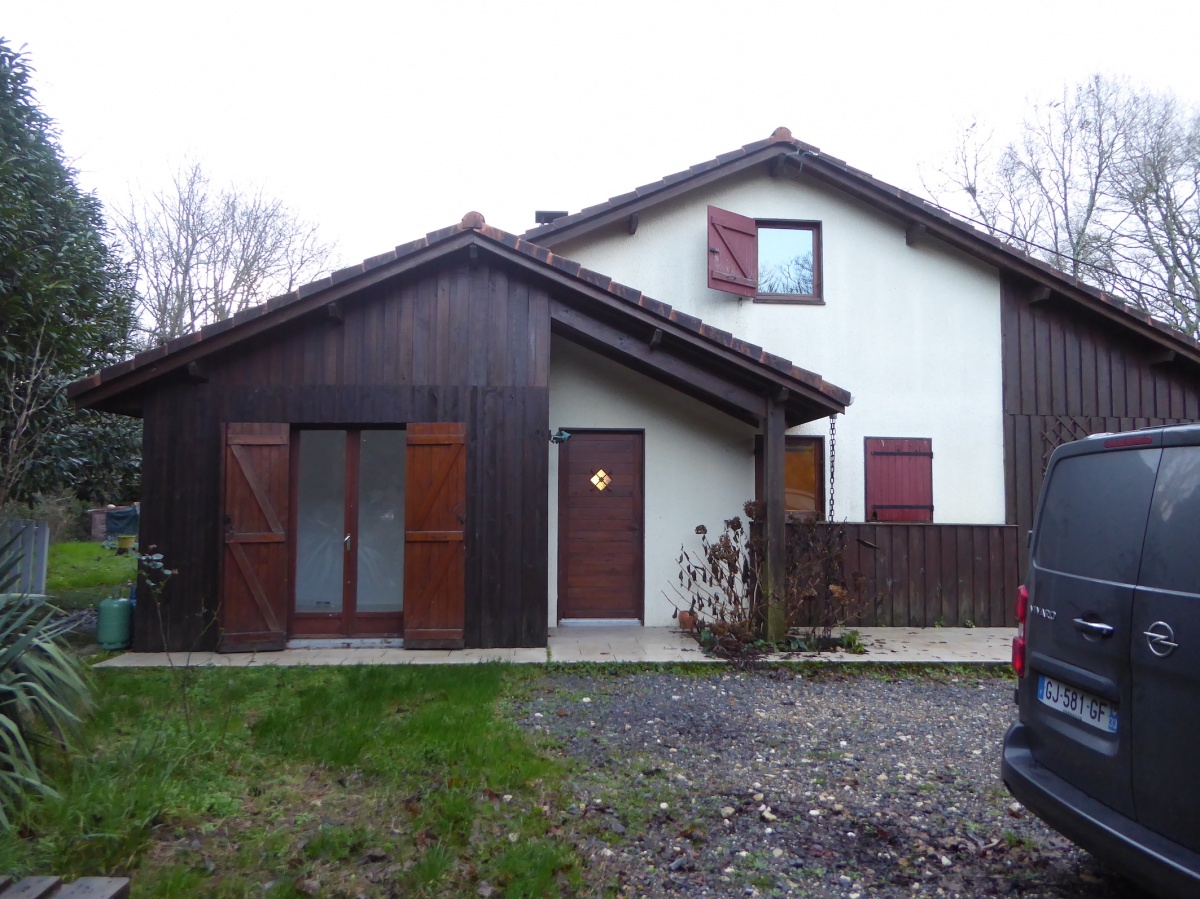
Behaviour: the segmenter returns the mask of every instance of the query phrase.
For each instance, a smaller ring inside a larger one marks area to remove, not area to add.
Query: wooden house
[[[765,429],[782,450],[784,428],[845,411],[850,396],[818,376],[527,241],[488,226],[477,212],[461,222],[76,383],[70,391],[78,404],[144,418],[142,546],[155,546],[175,573],[162,593],[163,627],[151,602],[139,603],[136,648],[267,650],[304,638],[402,637],[407,647],[545,646],[550,620],[670,621],[660,582],[697,522],[735,515],[754,489],[750,461],[755,434]],[[548,559],[551,521],[559,534],[554,564]],[[547,602],[554,568],[557,603]]]
[[[406,646],[539,646],[554,624],[593,621],[669,625],[677,554],[701,523],[717,528],[753,496],[764,501],[771,565],[779,565],[786,515],[849,522],[848,567],[866,575],[872,622],[903,625],[1007,624],[1046,458],[1057,444],[1091,432],[1200,419],[1200,346],[1189,338],[779,130],[773,136],[513,237],[478,215],[78,382],[70,394],[80,404],[145,419],[142,538],[179,571],[164,590],[162,629],[150,603],[139,604],[137,648],[271,649],[306,638],[402,637]]]

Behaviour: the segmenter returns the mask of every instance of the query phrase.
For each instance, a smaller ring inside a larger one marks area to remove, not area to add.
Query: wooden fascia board
[[[1064,275],[1060,277],[1041,269],[1037,264],[990,244],[960,227],[887,192],[860,182],[857,177],[833,168],[818,156],[806,157],[802,170],[805,174],[815,176],[854,197],[903,221],[912,222],[915,217],[926,227],[928,236],[937,238],[948,245],[1003,271],[1008,271],[1050,288],[1055,293],[1068,298],[1091,311],[1152,342],[1176,351],[1193,363],[1200,365],[1200,350],[1092,296],[1077,287]]]
[[[190,364],[233,347],[240,343],[319,311],[349,296],[415,269],[435,258],[442,256],[478,241],[478,235],[469,229],[429,248],[425,248],[301,299],[295,300],[237,326],[204,339],[72,396],[73,403],[89,408],[165,375],[184,369]]]
[[[675,182],[557,230],[539,235],[533,233],[534,229],[524,239],[550,249],[557,245],[577,238],[616,223],[628,224],[631,215],[700,188],[713,182],[779,157],[796,154],[795,148],[788,144],[774,144],[692,176],[683,178]]]
[[[677,341],[695,346],[698,352],[727,369],[743,372],[753,380],[769,385],[773,390],[786,389],[809,404],[826,410],[821,414],[844,413],[845,405],[829,397],[812,387],[732,350],[714,343],[687,329],[619,299],[608,292],[536,262],[501,245],[493,245],[510,260],[554,283],[575,293],[584,295],[608,311],[610,315],[623,316],[639,322],[644,328],[646,341],[650,340],[656,328]]]
[[[766,412],[767,405],[765,396],[728,380],[669,352],[666,344],[652,350],[645,336],[636,336],[614,326],[603,322],[557,299],[552,299],[550,306],[552,330],[575,342],[593,349],[602,347],[609,352],[603,354],[724,411],[739,410],[737,417],[751,424],[756,424]]]

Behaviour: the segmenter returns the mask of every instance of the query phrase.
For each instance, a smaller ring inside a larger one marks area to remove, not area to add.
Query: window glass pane
[[[364,612],[397,612],[403,609],[405,530],[405,493],[406,432],[402,430],[365,430],[360,433],[359,493],[357,567],[357,609]]]
[[[345,488],[346,432],[339,430],[313,430],[300,433],[300,450],[297,517],[296,612],[314,612],[335,613],[342,611],[343,579],[343,540],[345,536]]]
[[[1041,507],[1034,558],[1039,566],[1054,571],[1124,584],[1133,584],[1137,579],[1144,535],[1160,454],[1159,448],[1083,455],[1063,459],[1052,469],[1051,482]]]
[[[785,458],[785,510],[791,512],[819,513],[818,502],[818,479],[817,448],[815,443],[799,443],[787,447]]]
[[[761,225],[758,230],[759,293],[814,296],[814,231],[808,228],[774,228]]]
[[[1140,583],[1146,586],[1195,594],[1200,593],[1200,554],[1197,550],[1197,537],[1200,533],[1200,447],[1165,448],[1155,490],[1146,537],[1141,570]]]

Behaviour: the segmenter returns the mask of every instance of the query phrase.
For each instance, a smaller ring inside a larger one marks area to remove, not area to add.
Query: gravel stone
[[[563,812],[563,832],[572,834],[594,888],[616,883],[619,897],[769,895],[846,899],[854,892],[865,898],[1019,896],[1025,899],[1149,899],[1014,802],[998,777],[1002,734],[1016,717],[1012,680],[995,677],[837,672],[814,675],[778,668],[747,672],[724,669],[698,674],[550,671],[530,697],[514,704],[512,712],[521,725],[572,762],[575,804]],[[591,700],[588,727],[560,713],[583,694]],[[609,827],[615,816],[625,822],[625,834]]]

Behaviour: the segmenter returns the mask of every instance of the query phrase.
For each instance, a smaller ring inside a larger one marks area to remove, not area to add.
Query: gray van
[[[1017,598],[1018,633],[1012,646],[1020,720],[1005,734],[1001,776],[1013,795],[1046,822],[1138,885],[1165,896],[1200,897],[1200,424],[1094,436],[1056,448],[1049,464],[1033,529],[1028,577]]]

